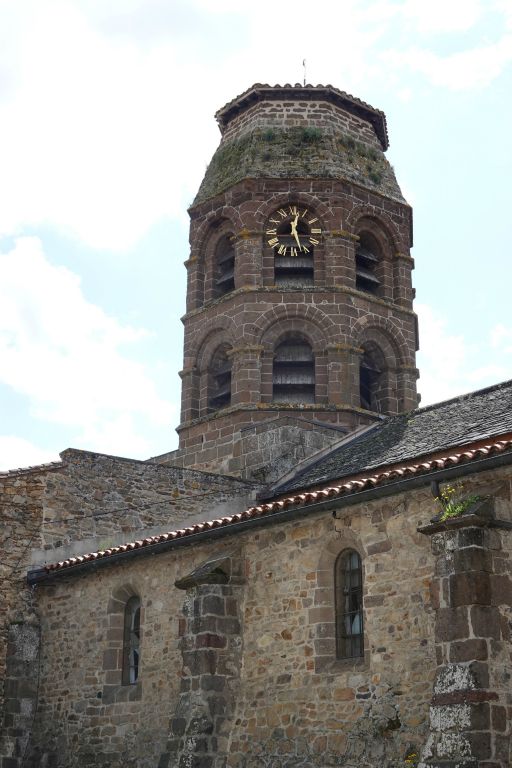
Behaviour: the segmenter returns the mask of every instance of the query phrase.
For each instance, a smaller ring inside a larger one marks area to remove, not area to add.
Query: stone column
[[[204,271],[204,266],[195,254],[192,254],[190,258],[183,263],[187,269],[187,294],[186,311],[189,312],[202,306],[204,302],[204,282],[205,278]]]
[[[181,414],[180,423],[185,424],[199,416],[199,374],[198,370],[194,365],[180,371],[179,375],[182,381],[181,408]]]
[[[416,383],[419,376],[419,370],[413,365],[408,366],[404,365],[396,368],[396,390],[399,395],[399,400],[397,404],[397,411],[390,411],[398,413],[412,410],[416,408],[418,404],[417,386]]]
[[[334,230],[328,234],[327,232],[325,250],[325,281],[326,287],[332,287],[341,286],[351,288],[355,288],[355,244],[359,238],[344,230]]]
[[[412,308],[413,298],[413,292],[411,280],[411,272],[414,267],[414,260],[409,254],[397,252],[393,263],[394,277],[394,301],[399,304],[408,308]]]
[[[262,280],[261,232],[256,232],[246,229],[242,229],[235,237],[235,289],[260,287]]]
[[[437,666],[430,712],[430,734],[422,754],[421,768],[505,768],[509,767],[510,731],[506,706],[510,700],[509,685],[511,670],[509,643],[509,627],[500,611],[499,605],[510,607],[512,592],[507,560],[502,549],[502,536],[508,536],[511,523],[495,520],[491,500],[475,504],[464,516],[422,527],[419,531],[431,537],[432,550],[435,557],[435,575],[431,584],[432,600],[435,611],[435,634]]]
[[[235,705],[240,673],[242,641],[239,603],[241,586],[244,582],[240,553],[229,552],[211,559],[201,565],[190,574],[176,582],[177,587],[186,591],[183,611],[185,617],[181,624],[181,646],[183,662],[181,686],[177,707],[170,723],[170,733],[166,751],[160,758],[158,768],[224,768],[228,754],[228,741]]]
[[[261,398],[261,354],[264,348],[258,345],[251,346],[235,347],[229,351],[229,355],[232,361],[231,384],[231,405],[246,404],[256,404],[260,402]]]
[[[327,346],[328,366],[328,404],[347,405],[358,408],[360,404],[359,391],[359,363],[362,349],[345,344],[331,344]]]
[[[0,741],[0,765],[4,768],[19,768],[23,765],[28,765],[26,761],[29,755],[30,747],[29,742],[38,702],[38,689],[40,642],[40,631],[38,620],[34,615],[31,621],[10,624],[8,636],[5,684],[5,712]],[[32,760],[30,765],[36,765]]]

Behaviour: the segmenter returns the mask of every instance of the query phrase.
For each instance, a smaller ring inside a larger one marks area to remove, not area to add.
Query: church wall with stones
[[[238,586],[236,618],[240,621],[244,663],[229,686],[235,697],[230,718],[219,731],[217,748],[231,766],[258,765],[260,760],[307,756],[313,766],[331,763],[349,751],[361,751],[369,735],[378,740],[372,749],[382,756],[400,755],[414,733],[419,743],[426,727],[435,663],[428,577],[433,568],[428,540],[416,532],[416,526],[431,513],[432,501],[427,492],[350,509],[342,519],[334,521],[330,511],[316,518],[267,528],[228,539],[222,544],[203,545],[131,561],[129,568],[120,564],[37,589],[42,623],[41,685],[31,766],[46,760],[57,766],[110,765],[156,766],[166,751],[170,725],[183,679],[201,680],[203,648],[194,658],[198,668],[184,671],[180,643],[185,595],[173,583],[218,550],[240,549],[245,584]],[[346,547],[356,548],[363,556],[365,583],[365,658],[357,661],[335,660],[333,574],[336,555]],[[133,686],[121,686],[119,630],[109,624],[109,603],[123,586],[140,594],[143,609],[140,682]],[[196,707],[200,709],[202,691],[198,689]]]
[[[408,750],[419,749],[427,737],[429,710],[436,667],[433,606],[430,590],[434,561],[428,538],[416,531],[436,511],[428,489],[339,510],[335,521],[330,511],[304,519],[183,549],[104,568],[37,588],[42,627],[41,687],[29,765],[175,766],[177,758],[171,749],[184,726],[173,734],[181,695],[181,710],[197,716],[188,741],[190,756],[203,756],[205,765],[223,766],[306,765],[401,765]],[[335,659],[333,573],[335,557],[347,546],[362,554],[364,572],[365,656],[355,661]],[[193,620],[201,619],[205,645],[190,639],[190,605],[205,595],[205,586],[192,585],[185,594],[173,584],[214,554],[235,551],[240,559],[240,579],[230,590],[231,609],[215,584],[207,593],[218,597],[192,615]],[[110,622],[111,603],[123,588],[140,594],[142,607],[141,672],[136,686],[121,686],[119,629]],[[208,682],[228,676],[222,695],[216,692],[214,710],[208,709]],[[216,756],[201,752],[201,742],[213,734],[216,740]],[[234,619],[225,632],[214,622]],[[233,663],[234,652],[242,651],[243,662]]]
[[[10,760],[12,753],[23,754],[36,705],[40,632],[38,594],[26,585],[26,574],[32,563],[42,563],[67,557],[70,551],[77,554],[107,547],[133,536],[140,537],[208,518],[213,511],[221,515],[250,504],[254,493],[254,484],[197,471],[68,449],[62,453],[62,462],[31,469],[0,473],[0,525],[2,596],[0,603],[0,680],[5,682],[0,688],[0,756]]]

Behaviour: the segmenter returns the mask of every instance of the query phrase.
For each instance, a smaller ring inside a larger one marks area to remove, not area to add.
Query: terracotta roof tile
[[[88,554],[74,556],[58,562],[46,565],[45,570],[48,574],[89,562],[106,559],[112,556],[135,549],[146,548],[167,541],[178,539],[222,527],[228,527],[236,523],[274,514],[291,507],[302,507],[324,500],[337,498],[384,485],[395,480],[423,474],[472,461],[512,450],[512,438],[496,440],[487,444],[465,449],[459,452],[452,452],[422,461],[389,468],[383,468],[370,476],[347,479],[343,483],[266,502],[236,514],[198,523],[186,528],[138,540]]]

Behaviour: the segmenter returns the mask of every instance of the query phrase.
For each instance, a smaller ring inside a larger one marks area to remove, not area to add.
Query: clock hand
[[[299,248],[299,250],[301,249],[301,245],[296,228],[298,220],[298,215],[296,215],[294,220],[290,222],[291,224],[291,234],[295,239]]]

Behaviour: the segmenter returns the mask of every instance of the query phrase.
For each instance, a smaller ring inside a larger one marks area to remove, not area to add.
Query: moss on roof
[[[344,179],[377,191],[401,202],[404,200],[391,166],[380,149],[360,142],[348,134],[327,132],[315,127],[296,127],[288,128],[273,127],[269,128],[257,128],[239,137],[221,143],[212,158],[193,205],[198,204],[224,191],[245,178],[329,178]]]

